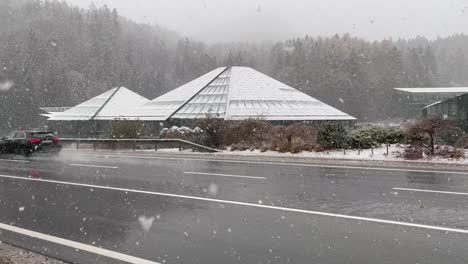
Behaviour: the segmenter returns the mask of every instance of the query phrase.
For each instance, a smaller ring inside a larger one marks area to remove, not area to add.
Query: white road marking
[[[270,209],[291,212],[339,218],[377,223],[411,227],[425,229],[449,232],[468,234],[468,230],[462,229],[428,225],[397,221],[374,218],[354,216],[348,215],[331,213],[316,211],[292,208],[282,207],[262,204],[243,202],[228,200],[216,199],[194,196],[148,191],[124,188],[87,184],[59,181],[55,180],[37,179],[6,175],[0,175],[0,177],[13,179],[52,183],[78,186],[119,191],[154,195],[177,198],[211,202],[246,206],[250,207]]]
[[[111,157],[132,158],[149,159],[172,160],[183,160],[204,161],[234,163],[256,164],[277,165],[296,166],[309,167],[330,168],[353,169],[365,170],[388,171],[415,172],[428,173],[436,173],[451,174],[468,175],[468,170],[467,172],[459,171],[445,171],[437,170],[417,169],[395,168],[374,167],[360,166],[336,165],[313,164],[303,163],[272,162],[264,161],[252,161],[240,160],[218,159],[192,158],[165,157],[133,155],[97,154],[87,153],[88,155],[92,155],[102,157]]]
[[[0,159],[0,161],[13,162],[27,163],[31,162],[27,160],[22,160],[10,159]]]
[[[268,179],[265,177],[252,176],[238,175],[224,174],[214,173],[196,172],[184,172],[184,174],[188,174],[203,175],[208,175],[224,177],[231,177],[240,178],[257,179]]]
[[[434,190],[422,189],[402,188],[391,188],[394,190],[410,191],[417,192],[435,193],[445,194],[462,195],[468,196],[468,193],[460,192],[441,191]]]
[[[89,164],[68,164],[71,166],[87,167],[100,168],[118,169],[118,167],[112,166],[95,165]]]
[[[1,229],[16,233],[30,237],[50,242],[77,249],[99,255],[125,262],[129,263],[140,264],[159,264],[159,263],[136,257],[112,251],[89,245],[65,239],[29,230],[1,223],[0,224],[0,229]]]

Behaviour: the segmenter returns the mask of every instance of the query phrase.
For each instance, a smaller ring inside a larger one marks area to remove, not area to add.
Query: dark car
[[[12,138],[8,138],[4,137],[0,139],[0,153],[7,153],[22,154],[28,156],[35,152],[46,152],[55,154],[60,152],[61,148],[60,139],[51,132],[45,131],[35,131],[21,130],[14,133]]]

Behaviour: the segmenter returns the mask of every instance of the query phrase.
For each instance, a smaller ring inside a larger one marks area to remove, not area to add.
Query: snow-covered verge
[[[356,160],[389,161],[421,162],[439,163],[468,164],[468,158],[456,159],[451,159],[439,157],[425,157],[422,159],[411,161],[405,160],[402,156],[405,146],[399,145],[390,145],[388,151],[388,156],[386,146],[372,149],[358,150],[354,149],[350,150],[332,150],[320,152],[301,152],[296,154],[288,153],[280,153],[276,151],[271,151],[261,152],[260,150],[232,151],[224,151],[223,154],[249,155],[264,156],[289,157],[327,159]],[[468,156],[468,151],[464,150],[466,158]]]
[[[0,264],[14,264],[18,263],[25,264],[65,264],[64,262],[46,257],[46,256],[41,255],[21,249],[0,242]]]
[[[412,163],[416,162],[453,164],[468,165],[468,150],[463,150],[466,158],[456,159],[443,158],[439,156],[427,157],[417,160],[405,160],[402,156],[405,146],[403,145],[390,145],[388,151],[388,156],[386,147],[384,146],[378,148],[359,150],[354,149],[340,150],[331,150],[319,152],[312,151],[310,152],[302,152],[294,154],[290,153],[282,153],[270,150],[263,152],[257,149],[250,151],[251,150],[239,151],[230,151],[229,149],[216,153],[215,155],[226,155],[246,156],[269,157],[301,158],[318,159],[330,159],[364,161],[395,161]],[[210,155],[210,153],[206,153],[194,152],[190,149],[184,149],[180,151],[178,148],[159,148],[156,152],[154,149],[136,150],[139,152],[169,154],[181,154]]]

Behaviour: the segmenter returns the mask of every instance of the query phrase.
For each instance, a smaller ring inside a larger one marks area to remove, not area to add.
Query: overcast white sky
[[[93,0],[97,6],[107,5],[116,8],[120,14],[139,22],[145,22],[160,25],[190,37],[208,42],[229,41],[241,41],[250,40],[254,41],[275,40],[303,36],[307,34],[314,36],[326,36],[338,33],[344,33],[348,32],[355,36],[376,40],[390,37],[397,38],[410,38],[419,35],[434,39],[438,36],[445,36],[456,33],[468,33],[468,0]],[[88,7],[91,0],[67,0],[67,2],[84,7]]]

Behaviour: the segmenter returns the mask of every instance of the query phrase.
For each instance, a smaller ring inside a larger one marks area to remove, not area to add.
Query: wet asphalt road
[[[0,156],[0,223],[38,232],[160,263],[455,263],[468,263],[468,214],[468,172],[461,173],[353,168],[336,166],[299,166],[288,164],[268,164],[157,157],[129,157],[122,154],[100,155],[76,154],[67,151],[53,160],[41,155],[28,159],[12,156]],[[116,260],[27,237],[0,229],[0,240],[79,263],[116,263]],[[455,228],[454,231],[440,230],[439,227]],[[411,224],[422,224],[426,227],[416,227]]]

